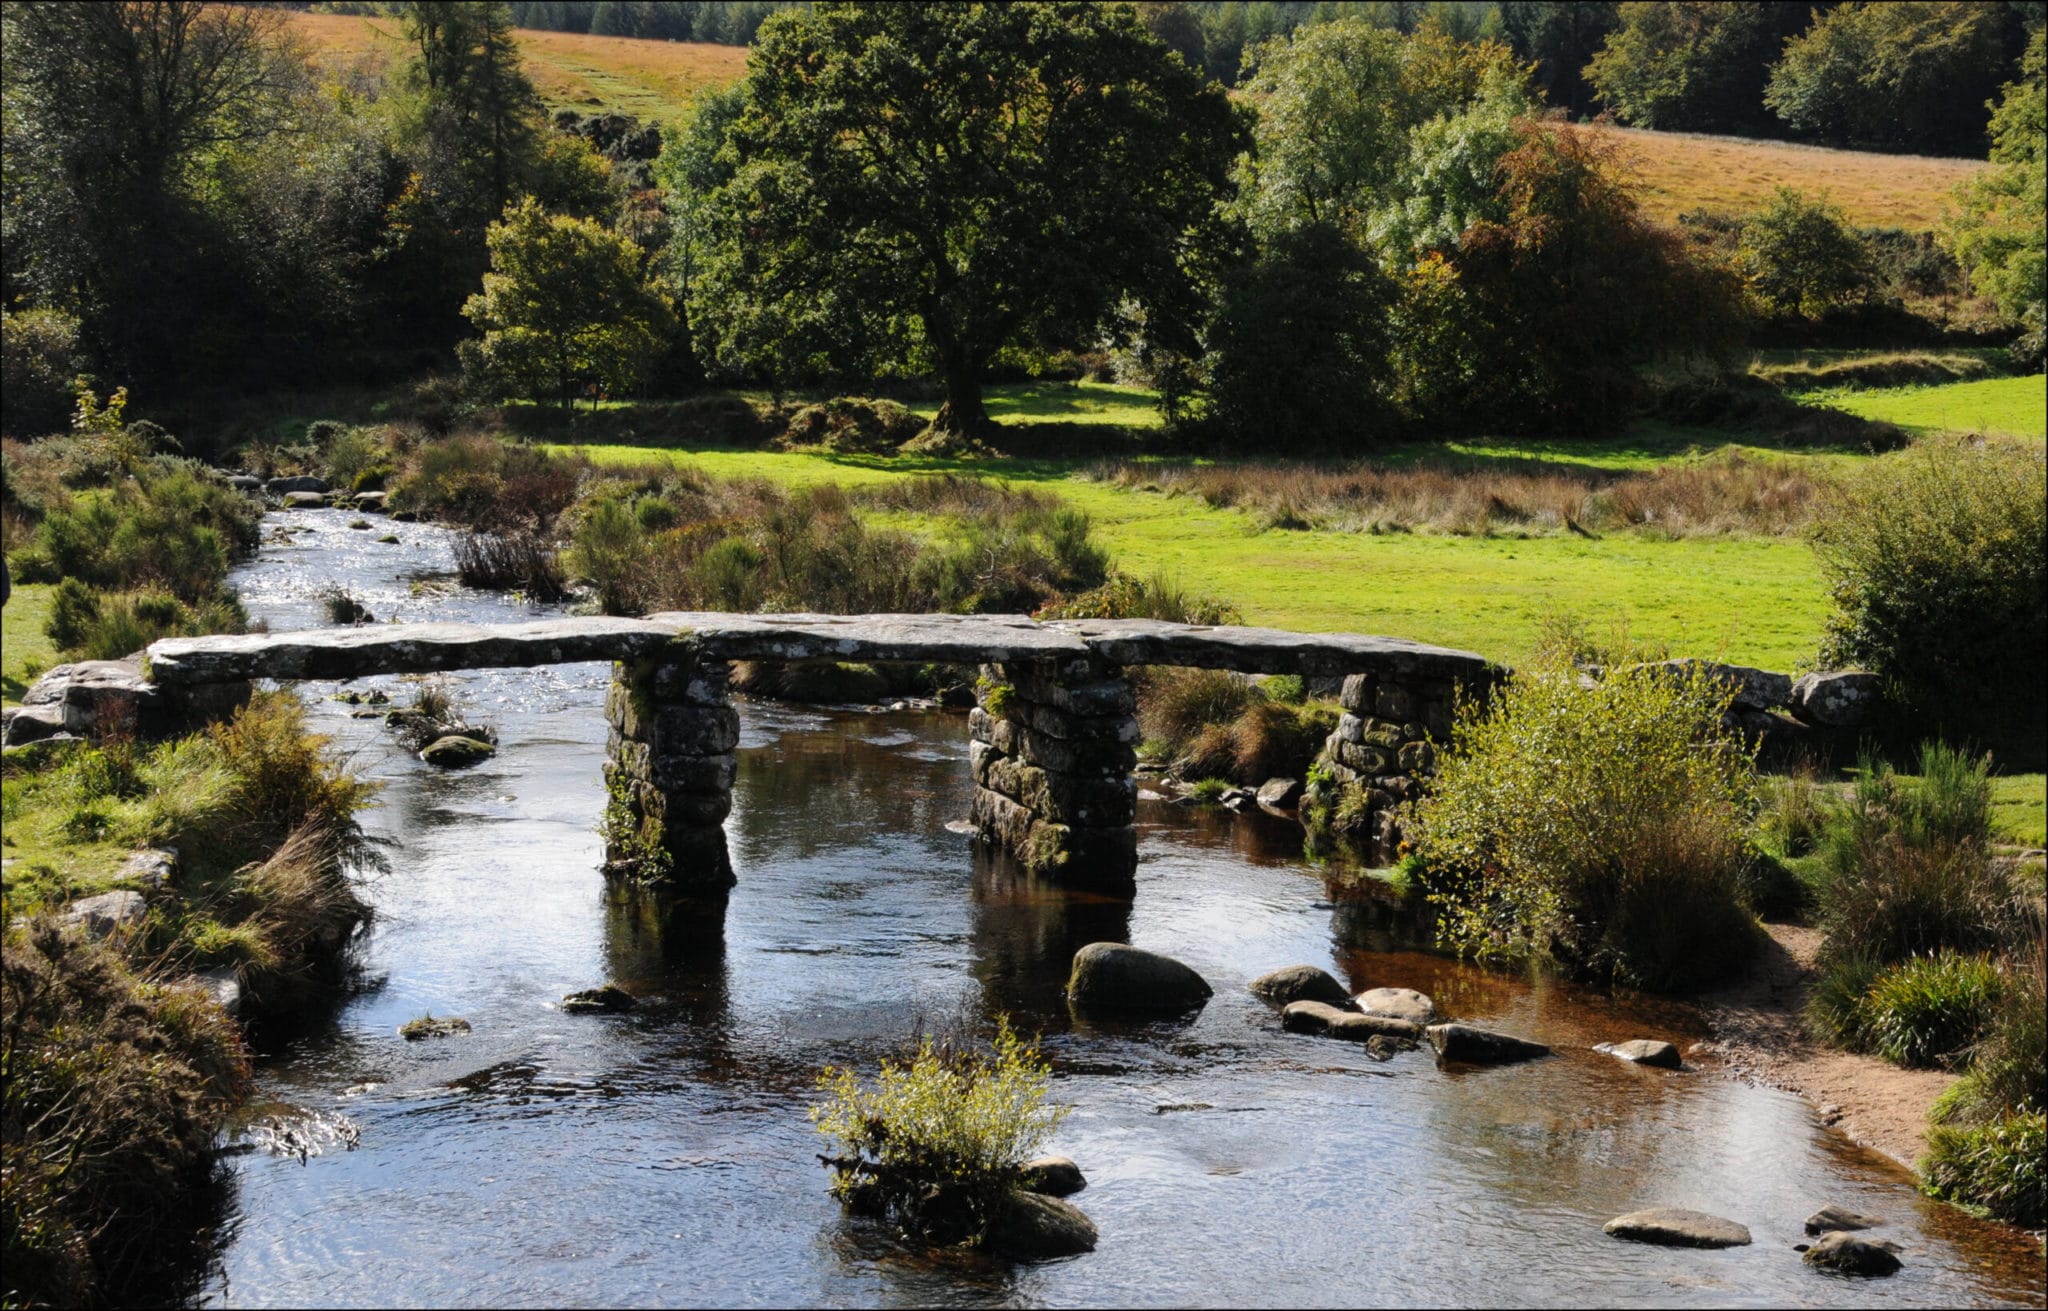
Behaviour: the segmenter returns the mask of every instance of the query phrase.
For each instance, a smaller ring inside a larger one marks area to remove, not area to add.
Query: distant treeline
[[[798,0],[520,0],[509,5],[515,27],[618,37],[740,45],[750,44],[762,22],[773,12],[791,7]],[[369,0],[339,0],[335,2],[288,6],[338,14],[387,14],[394,6]]]

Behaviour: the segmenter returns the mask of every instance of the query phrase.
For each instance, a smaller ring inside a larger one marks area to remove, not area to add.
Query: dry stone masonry
[[[979,704],[970,713],[970,758],[976,789],[971,817],[982,840],[1002,845],[1032,868],[1043,871],[1086,868],[1095,876],[1125,877],[1134,871],[1136,786],[1131,776],[1139,734],[1134,694],[1119,668],[1089,654],[1057,660],[983,665],[978,686]]]
[[[664,877],[678,886],[701,891],[722,891],[734,882],[722,825],[731,808],[731,790],[737,773],[738,715],[728,696],[730,666],[725,661],[703,658],[692,644],[681,642],[652,655],[617,663],[606,703],[609,760],[603,765],[608,801],[604,825],[607,870],[626,875]]]
[[[1448,740],[1457,695],[1482,695],[1487,684],[1486,670],[1471,670],[1465,678],[1403,678],[1365,673],[1346,677],[1339,695],[1343,713],[1326,743],[1322,763],[1338,783],[1359,787],[1368,807],[1359,839],[1372,859],[1387,863],[1396,858],[1402,837],[1397,808],[1417,796],[1434,765],[1434,743]]]

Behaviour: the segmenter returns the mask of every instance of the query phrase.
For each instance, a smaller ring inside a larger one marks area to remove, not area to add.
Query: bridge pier
[[[1133,691],[1118,667],[1090,654],[983,665],[976,707],[970,714],[970,757],[976,788],[971,815],[981,841],[1007,849],[1029,868],[1079,880],[1123,882],[1133,878],[1136,864],[1135,820],[1136,790],[1131,774],[1139,735]]]
[[[1434,770],[1434,745],[1449,741],[1455,702],[1462,688],[1469,695],[1483,695],[1487,684],[1478,680],[1408,678],[1355,674],[1344,679],[1339,699],[1344,712],[1326,741],[1320,761],[1338,783],[1358,786],[1367,804],[1351,837],[1374,863],[1389,864],[1399,859],[1403,835],[1398,807],[1420,795],[1426,779]]]
[[[722,825],[731,808],[731,792],[737,770],[738,714],[728,698],[728,662],[700,658],[694,650],[673,648],[616,663],[606,701],[609,758],[604,766],[608,801],[603,823],[606,870],[696,891],[723,891],[735,882]]]

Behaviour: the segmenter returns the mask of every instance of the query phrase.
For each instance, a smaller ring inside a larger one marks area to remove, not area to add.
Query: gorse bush
[[[921,1236],[942,1241],[974,1240],[982,1236],[1017,1182],[1020,1168],[1049,1138],[1069,1108],[1046,1104],[1052,1072],[1033,1042],[1026,1042],[1001,1017],[989,1052],[925,1036],[908,1064],[884,1060],[873,1084],[865,1084],[851,1069],[827,1067],[818,1080],[829,1099],[809,1111],[812,1122],[837,1147],[837,1154],[824,1159],[834,1173],[833,1192],[853,1210],[888,1215]]]
[[[246,626],[246,615],[237,599],[229,595],[197,605],[188,605],[166,592],[96,592],[78,579],[66,577],[55,591],[45,633],[66,656],[84,659],[109,660],[125,658],[163,637],[241,632]]]
[[[1968,1059],[1972,1047],[1983,1037],[1996,1013],[2004,985],[2003,977],[1991,957],[1943,951],[1910,959],[1881,973],[1870,985],[1861,1002],[1862,1017],[1859,1028],[1871,1048],[1891,1062],[1907,1066],[1952,1068]]]
[[[2038,756],[2048,697],[2040,672],[2048,662],[2048,464],[2039,450],[1929,440],[1871,465],[1831,498],[1814,526],[1814,540],[1834,601],[1820,658],[1823,667],[1865,667],[1887,676],[1907,702],[1951,730],[1975,731]]]
[[[194,463],[167,457],[151,457],[128,463],[133,477],[122,477],[118,466],[76,476],[105,479],[107,485],[87,488],[43,504],[41,520],[31,544],[11,557],[19,576],[31,582],[73,578],[92,587],[113,590],[162,589],[190,606],[220,600],[228,564],[255,549],[261,508]]]
[[[1411,838],[1426,863],[1445,943],[1483,957],[1540,949],[1579,973],[1661,989],[1704,980],[1740,961],[1757,932],[1738,895],[1748,855],[1743,826],[1753,803],[1750,753],[1721,727],[1729,694],[1698,669],[1681,675],[1649,668],[1611,670],[1603,679],[1581,681],[1568,664],[1554,659],[1523,670],[1487,703],[1461,707],[1449,748],[1439,754],[1436,784],[1415,810]]]

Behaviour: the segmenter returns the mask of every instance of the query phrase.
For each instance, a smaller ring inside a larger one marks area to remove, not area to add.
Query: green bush
[[[1869,294],[1874,284],[1872,260],[1865,243],[1847,223],[1840,210],[1825,199],[1810,200],[1797,190],[1779,186],[1772,201],[1743,224],[1738,249],[1750,288],[1767,313],[1818,319],[1835,306]]]
[[[1875,462],[1828,499],[1816,520],[1813,536],[1834,603],[1819,661],[1826,668],[1868,668],[1890,678],[1903,699],[1947,728],[2039,754],[2048,711],[2048,688],[2039,673],[2048,662],[2048,464],[2039,450],[1925,440],[1906,451]]]
[[[1818,919],[1827,936],[1822,963],[1839,956],[1858,956],[1888,964],[1946,949],[1973,952],[1998,948],[2012,926],[2013,905],[2010,888],[1989,855],[1988,761],[1971,759],[1937,743],[1922,747],[1919,779],[1908,779],[1866,760],[1861,778],[1821,849],[1822,867],[1817,889]]]
[[[1862,1051],[1870,1047],[1865,1023],[1869,1015],[1865,1003],[1873,984],[1886,971],[1885,963],[1869,955],[1837,950],[1824,953],[1816,981],[1807,1000],[1805,1016],[1808,1028],[1824,1040],[1849,1050]]]
[[[0,430],[12,436],[29,437],[65,431],[72,411],[74,381],[84,364],[79,345],[79,321],[71,315],[49,309],[31,309],[13,313],[0,311]]]
[[[166,592],[97,592],[75,577],[67,577],[57,586],[45,632],[68,658],[112,661],[130,656],[163,637],[242,632],[246,627],[246,615],[235,597],[216,598],[198,605],[188,605]]]
[[[828,1067],[818,1079],[829,1099],[809,1111],[812,1122],[839,1150],[827,1163],[834,1171],[833,1191],[850,1209],[892,1216],[914,1233],[944,1242],[973,1241],[982,1235],[1017,1182],[1021,1167],[1049,1138],[1069,1108],[1047,1104],[1051,1072],[1034,1043],[1024,1042],[1001,1016],[991,1050],[985,1053],[926,1036],[907,1065],[884,1060],[873,1085],[864,1084],[850,1069]]]
[[[1721,725],[1729,694],[1699,669],[1680,675],[1649,668],[1622,669],[1583,682],[1568,664],[1554,658],[1522,671],[1488,702],[1461,707],[1449,748],[1440,752],[1434,788],[1416,809],[1409,836],[1428,865],[1442,939],[1450,946],[1484,956],[1540,949],[1580,974],[1665,989],[1696,983],[1731,968],[1755,943],[1757,928],[1738,900],[1748,849],[1743,825],[1754,789],[1749,751]]]
[[[2002,996],[2004,981],[1999,969],[1988,955],[1969,955],[1946,951],[1914,958],[1886,970],[1872,982],[1861,1003],[1864,1014],[1859,1027],[1871,1047],[1886,1059],[1905,1066],[1953,1068],[1967,1060],[1971,1050],[1987,1031]]]
[[[596,588],[599,604],[606,614],[637,614],[642,578],[641,567],[647,552],[646,538],[631,510],[616,500],[600,500],[589,507],[574,531],[568,562],[577,575]]]
[[[1079,594],[1040,608],[1034,616],[1041,620],[1106,618],[1110,619],[1139,618],[1215,626],[1243,623],[1243,616],[1233,605],[1189,592],[1177,582],[1158,572],[1144,579],[1112,572],[1102,584]]]
[[[2038,1229],[2048,1222],[2048,1172],[2043,1166],[2048,1157],[2048,1116],[2037,1110],[2007,1115],[1991,1123],[1972,1127],[1936,1126],[1929,1133],[1927,1154],[1919,1164],[1927,1192],[2023,1227]]]

